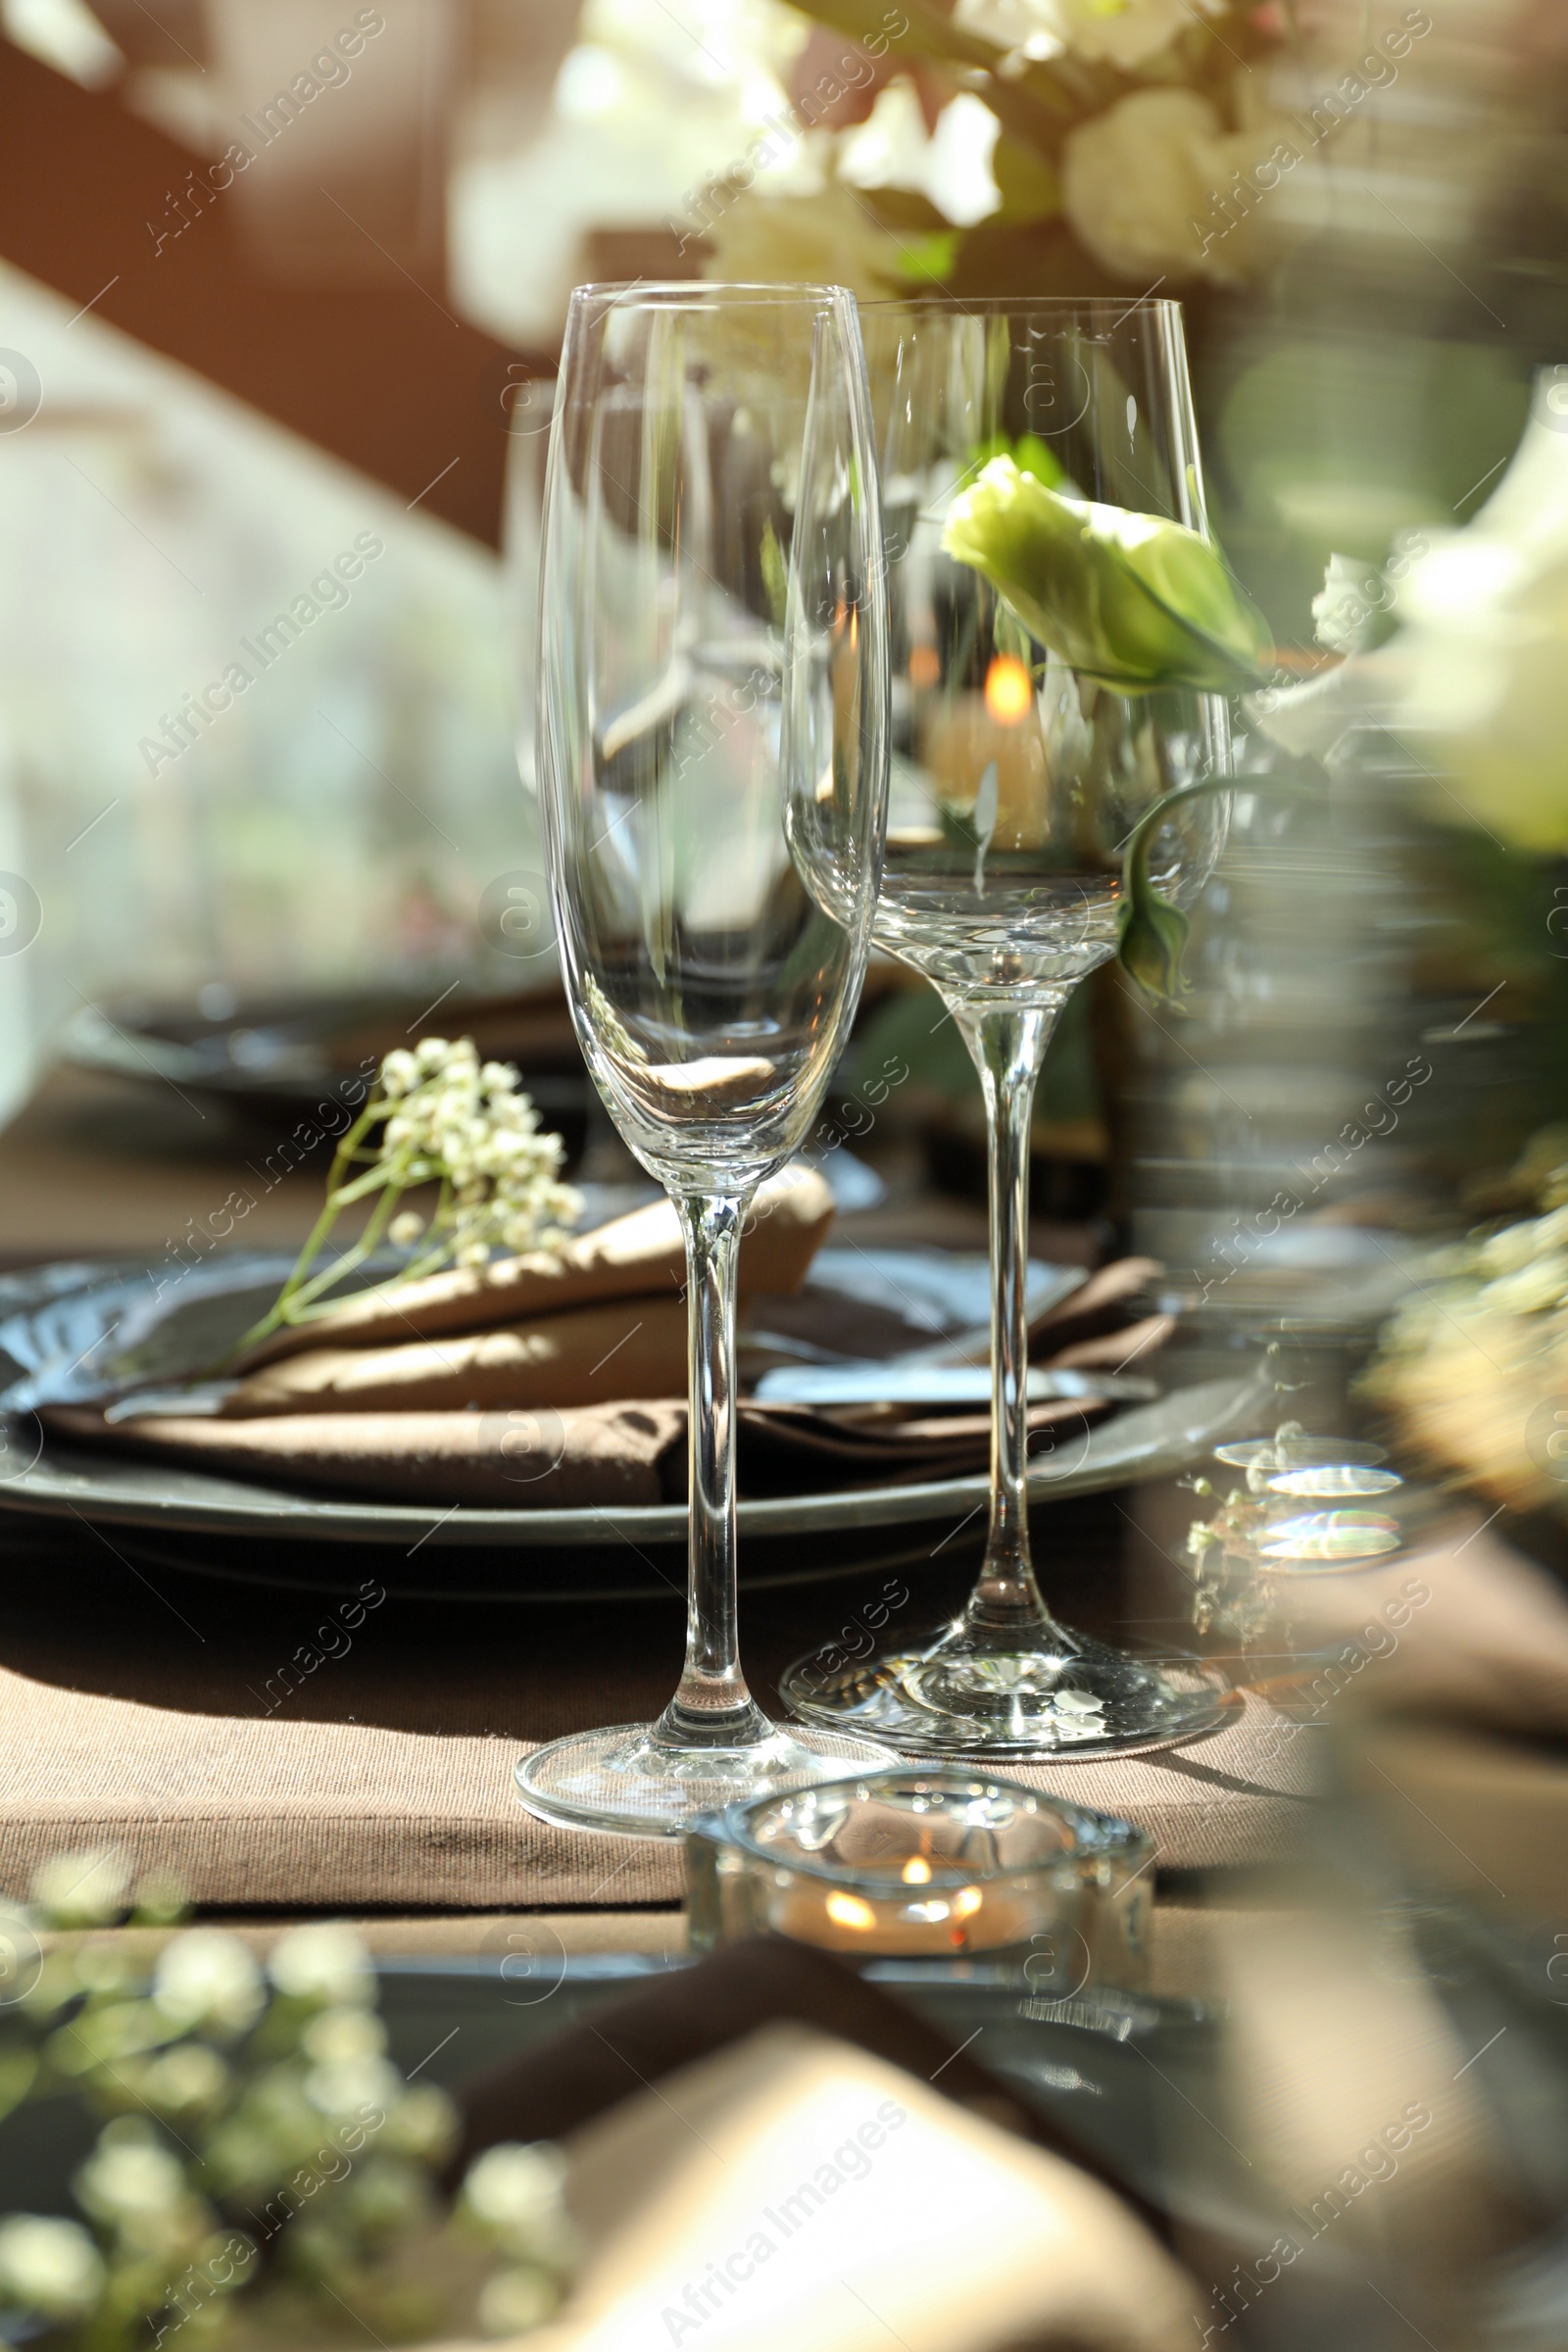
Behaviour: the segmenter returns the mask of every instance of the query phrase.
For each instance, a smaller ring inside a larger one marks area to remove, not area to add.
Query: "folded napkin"
[[[987,2070],[974,2035],[958,2042],[907,2001],[863,1976],[849,1959],[786,1937],[758,1936],[730,1943],[690,1966],[651,1978],[586,2017],[564,2023],[459,2084],[456,2096],[462,2122],[461,2141],[448,2162],[445,2184],[455,2190],[474,2158],[492,2144],[516,2139],[561,2140],[635,2095],[639,2088],[745,2040],[762,2026],[789,2023],[814,2028],[940,2087],[943,2097],[1058,2154],[1119,2194],[1160,2235],[1168,2234],[1169,2221],[1132,2186],[1054,2099],[1033,2099],[1019,2082]]]
[[[566,2141],[568,2207],[583,2238],[583,2264],[562,2317],[528,2341],[541,2352],[642,2352],[686,2341],[752,2352],[879,2352],[890,2343],[945,2346],[947,2352],[999,2352],[1003,2346],[1070,2352],[1190,2352],[1200,2327],[1195,2283],[1112,2192],[1061,2159],[960,2108],[916,2077],[807,2026],[778,2024],[646,2087]]]
[[[504,1328],[391,1346],[321,1346],[264,1365],[246,1376],[220,1405],[220,1418],[232,1421],[281,1415],[472,1412],[497,1407],[572,1407],[601,1404],[608,1396],[662,1396],[678,1394],[685,1384],[687,1315],[684,1299],[672,1292],[579,1307]]]
[[[213,1474],[397,1501],[413,1500],[515,1509],[648,1505],[686,1499],[685,1399],[656,1398],[574,1408],[514,1407],[483,1412],[286,1413],[241,1421],[161,1414],[111,1424],[97,1407],[44,1407],[39,1416],[49,1430],[74,1442],[174,1458]],[[742,1400],[737,1411],[740,1483],[749,1495],[961,1477],[984,1468],[989,1446],[989,1417],[980,1414],[902,1416],[893,1408],[882,1425],[827,1410]],[[1111,1408],[1095,1400],[1063,1400],[1030,1408],[1035,1453],[1070,1462],[1093,1422]]]
[[[808,2027],[776,2025],[646,2089],[564,2143],[565,2197],[581,2252],[564,2309],[540,2329],[506,2339],[511,2352],[663,2352],[673,2345],[731,2352],[886,2352],[890,2344],[960,2352],[1191,2352],[1201,2327],[1196,2281],[1110,2192],[1069,2165],[953,2104],[917,2078]],[[474,2327],[481,2265],[458,2242],[415,2242],[393,2259],[406,2283],[441,2292],[464,2333],[430,2352],[485,2352]],[[318,2333],[284,2284],[253,2313],[239,2313],[234,2352],[294,2352],[362,2340],[348,2324]]]
[[[1191,2283],[1162,2248],[1169,2223],[1122,2180],[1061,2100],[986,2070],[984,2034],[948,2033],[837,1957],[779,1937],[740,1941],[537,2038],[457,2089],[464,2130],[447,2177],[454,2187],[476,2154],[500,2141],[559,2140],[568,2158],[568,2203],[587,2243],[578,2287],[539,2350],[703,2342],[877,2351],[888,2345],[1114,2347],[1125,2352],[1195,2342]],[[727,2258],[760,2230],[772,2242],[756,2267]],[[718,2260],[734,2289],[688,2296]]]
[[[133,1413],[98,1405],[44,1407],[45,1425],[76,1443],[155,1453],[234,1477],[382,1498],[519,1509],[652,1504],[686,1496],[686,1319],[681,1240],[673,1207],[662,1201],[603,1227],[561,1253],[431,1278],[385,1298],[353,1299],[313,1325],[275,1335],[248,1357],[215,1410]],[[949,1479],[984,1469],[989,1450],[989,1413],[883,1404],[823,1408],[744,1399],[737,1410],[741,1487],[751,1494]],[[1036,1361],[1067,1368],[1142,1366],[1171,1328],[1164,1317],[1131,1320],[1152,1267],[1139,1258],[1102,1269],[1036,1323]],[[740,1287],[757,1301],[800,1288],[832,1219],[832,1198],[821,1177],[802,1169],[763,1187],[740,1252]],[[1067,1468],[1109,1404],[1070,1398],[1030,1408],[1033,1458]]]
[[[537,1252],[475,1269],[451,1270],[400,1287],[390,1297],[374,1293],[347,1298],[326,1317],[277,1331],[239,1360],[241,1372],[320,1348],[377,1348],[450,1334],[505,1330],[601,1300],[680,1296],[685,1282],[685,1249],[675,1208],[665,1198],[568,1242],[559,1253]],[[740,1249],[739,1291],[788,1292],[799,1288],[834,1218],[832,1189],[816,1171],[795,1164],[758,1190]]]
[[[395,1502],[417,1501],[514,1509],[643,1505],[666,1500],[666,1465],[684,1454],[685,1401],[670,1399],[553,1411],[291,1414],[243,1422],[162,1414],[113,1425],[97,1407],[44,1407],[39,1416],[47,1429],[73,1442],[170,1458],[217,1475]]]

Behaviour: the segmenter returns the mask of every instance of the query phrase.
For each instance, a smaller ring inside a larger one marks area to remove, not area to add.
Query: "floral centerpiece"
[[[1411,8],[1360,56],[1344,58],[1305,112],[1289,113],[1272,98],[1267,67],[1293,40],[1293,11],[1280,0],[903,0],[874,20],[848,0],[800,0],[816,29],[795,58],[791,103],[730,167],[688,193],[677,230],[707,239],[712,275],[726,279],[833,278],[871,298],[931,288],[957,294],[1100,292],[1114,284],[1170,291],[1246,285],[1267,256],[1269,199],[1293,170],[1338,134],[1372,89],[1388,86],[1433,20]],[[768,167],[809,142],[819,185],[773,194]],[[930,194],[932,146],[967,142],[966,186]]]

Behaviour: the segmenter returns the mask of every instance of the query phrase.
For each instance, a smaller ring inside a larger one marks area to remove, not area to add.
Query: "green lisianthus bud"
[[[1117,956],[1126,971],[1154,1002],[1174,1004],[1187,992],[1187,983],[1182,972],[1182,956],[1190,927],[1187,915],[1155,891],[1143,859],[1129,860],[1126,894],[1119,908]]]
[[[1153,1002],[1176,1007],[1189,990],[1182,969],[1182,957],[1190,927],[1186,913],[1159,894],[1150,874],[1150,858],[1155,839],[1174,810],[1187,804],[1227,793],[1233,788],[1229,777],[1208,778],[1165,793],[1146,809],[1126,841],[1123,863],[1123,895],[1118,913],[1117,959]]]
[[[1261,685],[1270,639],[1266,623],[1207,538],[1168,518],[1064,496],[1005,456],[997,456],[951,507],[942,542],[945,552],[980,571],[1035,637],[1082,676],[1125,695],[1175,686],[1224,694]]]

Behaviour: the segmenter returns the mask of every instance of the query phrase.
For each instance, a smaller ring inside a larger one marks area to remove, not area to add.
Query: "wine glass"
[[[579,288],[571,299],[551,438],[542,554],[537,759],[553,906],[565,988],[588,1067],[625,1143],[674,1200],[687,1246],[689,1334],[689,1604],[685,1672],[660,1721],[570,1736],[520,1759],[514,1777],[530,1811],[571,1826],[673,1836],[693,1813],[889,1760],[863,1738],[774,1727],[753,1701],[738,1662],[734,1478],[734,1319],[737,1249],[752,1193],[804,1145],[850,1028],[869,950],[885,830],[889,688],[878,495],[863,355],[853,297],[840,288],[686,285]]]
[[[1229,772],[1228,711],[1222,695],[1185,690],[1119,692],[1036,639],[982,572],[943,550],[951,509],[999,456],[1065,496],[1205,527],[1179,305],[1161,301],[1023,300],[865,306],[861,312],[881,462],[893,677],[893,738],[888,845],[875,939],[934,982],[963,1036],[981,1078],[990,1131],[993,1416],[990,1527],[980,1580],[962,1616],[939,1633],[829,1678],[808,1658],[791,1669],[780,1688],[801,1720],[861,1730],[902,1749],[1018,1755],[1096,1752],[1183,1737],[1215,1721],[1224,1693],[1197,1663],[1165,1671],[1060,1627],[1046,1608],[1031,1565],[1027,1485],[1027,1185],[1033,1094],[1045,1049],[1071,990],[1115,953],[1123,844],[1141,815],[1168,789]],[[1150,871],[1163,898],[1185,907],[1209,876],[1224,837],[1224,796],[1187,803],[1156,835]],[[1116,618],[1088,597],[1078,612],[1079,635]]]

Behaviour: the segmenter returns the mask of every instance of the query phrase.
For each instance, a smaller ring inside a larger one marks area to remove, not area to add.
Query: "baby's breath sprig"
[[[512,1065],[480,1059],[473,1041],[426,1038],[413,1050],[397,1049],[385,1055],[368,1101],[341,1140],[327,1176],[325,1204],[275,1302],[239,1344],[249,1348],[281,1326],[303,1324],[330,1311],[342,1285],[386,1240],[411,1250],[407,1262],[375,1289],[385,1290],[449,1266],[481,1267],[496,1247],[516,1252],[559,1246],[581,1211],[581,1196],[559,1180],[564,1152],[561,1136],[542,1132],[534,1107]],[[360,1238],[322,1268],[316,1265],[338,1215],[363,1200],[373,1203]],[[428,1217],[398,1205],[407,1192],[434,1184],[439,1190]]]
[[[509,2143],[478,2155],[449,2208],[440,2176],[459,2141],[460,2116],[442,2088],[407,2079],[390,2055],[370,1955],[346,1926],[327,1920],[286,1930],[263,1961],[239,1936],[207,1927],[172,1934],[158,1949],[103,1930],[171,1927],[189,1907],[167,1880],[132,1886],[125,1856],[105,1847],[56,1857],[36,1872],[27,1904],[0,1902],[0,1946],[13,1986],[0,2023],[0,2118],[29,2100],[70,2098],[99,2125],[92,2148],[72,2179],[75,2217],[12,2212],[0,2219],[0,2343],[26,2341],[42,2352],[137,2352],[177,2341],[181,2352],[255,2352],[260,2345],[426,2341],[473,2319],[482,2333],[515,2338],[550,2319],[565,2294],[581,2255],[564,2200],[565,2163],[552,2146]]]

